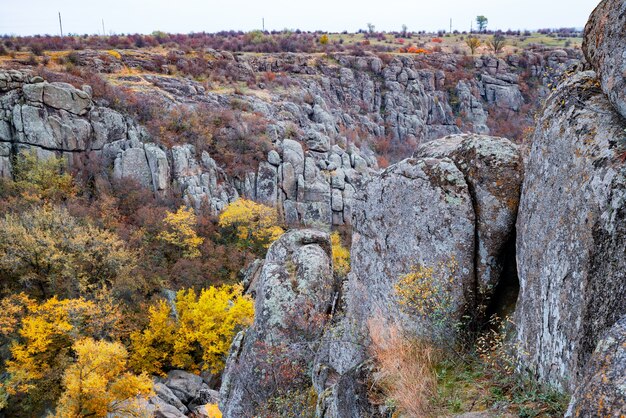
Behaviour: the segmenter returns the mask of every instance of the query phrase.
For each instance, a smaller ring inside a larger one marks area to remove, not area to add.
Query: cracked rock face
[[[469,312],[477,312],[476,305],[486,302],[487,295],[498,283],[502,270],[502,253],[513,236],[522,174],[522,161],[517,147],[506,139],[477,135],[455,135],[430,142],[419,148],[415,158],[405,160],[389,168],[365,184],[356,197],[353,221],[352,269],[344,285],[340,311],[324,335],[314,368],[314,385],[319,395],[318,414],[325,417],[368,416],[374,413],[366,396],[362,396],[368,372],[369,323],[373,319],[386,325],[399,325],[405,330],[421,336],[456,338],[434,323],[433,317],[415,315],[400,306],[395,287],[400,278],[417,265],[445,271],[437,280],[452,280],[441,284],[451,304],[445,320],[452,324]],[[451,259],[457,267],[450,266]]]
[[[566,414],[566,418],[583,418],[595,416],[602,417],[623,417],[626,413],[626,318],[625,316],[609,329],[599,342],[592,355],[585,369],[584,375],[573,396]]]
[[[626,118],[626,39],[624,35],[626,31],[626,0],[603,0],[592,13],[585,29],[583,51],[588,61],[596,72],[601,82],[602,89],[609,99],[611,103],[622,116]]]
[[[476,216],[477,250],[476,269],[479,303],[487,301],[492,295],[500,279],[504,266],[507,246],[513,237],[522,180],[523,163],[517,146],[506,139],[480,135],[454,135],[424,144],[415,153],[416,157],[450,158],[463,174],[468,184]]]
[[[450,321],[460,317],[465,307],[473,302],[474,271],[473,267],[475,219],[468,187],[463,175],[450,159],[423,158],[405,160],[389,168],[364,186],[363,190],[357,194],[353,220],[352,269],[344,285],[343,312],[324,336],[321,348],[317,356],[314,371],[314,384],[320,400],[318,406],[321,416],[329,417],[352,416],[370,408],[366,397],[361,396],[364,370],[361,365],[368,357],[368,321],[374,318],[386,325],[401,323],[404,328],[417,334],[431,336],[434,332],[428,318],[410,314],[401,309],[393,286],[415,266],[451,268],[447,264],[453,257],[458,265],[455,274],[448,272],[453,281],[450,287],[442,283],[451,292]]]
[[[601,91],[594,72],[589,71],[576,74],[563,82],[547,101],[533,138],[532,147],[526,168],[517,223],[517,264],[520,283],[520,291],[515,316],[521,368],[528,369],[541,381],[571,391],[579,380],[584,368],[602,333],[626,313],[626,204],[626,169],[621,157],[626,143],[626,125]]]
[[[332,270],[332,259],[330,239],[328,234],[308,229],[289,231],[271,245],[255,285],[256,299],[254,324],[244,332],[240,333],[233,344],[222,379],[220,394],[220,408],[226,418],[255,417],[273,399],[285,395],[289,390],[306,391],[310,386],[310,369],[316,345],[325,326],[338,289]]]

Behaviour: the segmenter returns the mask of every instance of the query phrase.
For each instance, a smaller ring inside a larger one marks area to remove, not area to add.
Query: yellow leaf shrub
[[[349,249],[342,245],[341,238],[338,232],[333,232],[330,237],[332,246],[332,255],[334,270],[339,276],[343,276],[347,275],[350,270],[350,254]]]
[[[207,404],[205,408],[206,408],[206,411],[209,418],[222,418],[222,414],[217,404]]]
[[[164,220],[168,230],[158,235],[160,239],[181,249],[185,258],[197,258],[201,254],[199,248],[202,244],[204,239],[198,236],[194,228],[197,222],[197,219],[193,209],[182,206],[174,213],[168,212]]]
[[[173,316],[170,308],[163,300],[150,309],[148,326],[141,332],[136,332],[131,336],[132,344],[131,363],[134,369],[151,373],[163,373],[163,371],[173,367],[196,371],[208,369],[215,373],[224,367],[224,357],[227,353],[235,333],[242,327],[251,325],[254,315],[253,301],[247,296],[242,296],[242,286],[222,286],[218,288],[212,287],[203,290],[198,294],[193,290],[182,290],[178,292],[175,305],[177,318]]]
[[[71,216],[66,209],[50,207],[48,205],[17,214],[6,214],[0,221],[0,271],[4,287],[16,290],[26,287],[35,295],[44,298],[54,295],[70,297],[90,295],[102,288],[134,288],[141,285],[141,281],[131,274],[136,265],[135,255],[117,235],[88,223],[83,223]]]
[[[246,248],[250,248],[258,252],[268,248],[271,243],[277,239],[284,233],[284,229],[280,225],[279,215],[276,209],[245,199],[240,199],[228,205],[226,209],[220,214],[219,221],[219,225],[223,228],[232,228],[240,246]]]
[[[445,319],[449,315],[454,303],[452,289],[454,282],[454,273],[458,266],[454,259],[450,259],[449,261],[440,263],[436,268],[419,265],[413,266],[409,273],[401,277],[394,287],[400,305],[409,313],[431,318],[437,321]],[[452,272],[449,276],[446,272]]]
[[[1,300],[0,306],[4,308],[0,313],[0,331],[3,340],[10,342],[10,357],[4,365],[9,377],[3,382],[3,390],[9,395],[27,395],[27,404],[35,409],[40,405],[56,400],[60,394],[59,390],[61,377],[65,371],[74,361],[71,350],[74,343],[81,338],[90,337],[114,337],[121,321],[121,314],[117,308],[104,297],[97,302],[80,299],[70,299],[60,300],[55,297],[40,303],[22,294],[18,294]]]
[[[63,377],[63,383],[64,391],[57,406],[55,417],[61,418],[70,417],[104,417],[108,414],[121,414],[128,413],[133,414],[125,416],[136,416],[140,408],[140,398],[146,398],[152,391],[152,380],[147,374],[137,375],[127,372],[127,360],[128,354],[124,346],[117,342],[97,341],[91,338],[85,338],[76,342],[73,347],[77,357],[76,362],[68,367]]]

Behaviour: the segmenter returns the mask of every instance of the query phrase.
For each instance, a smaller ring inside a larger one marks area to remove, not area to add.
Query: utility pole
[[[103,17],[102,19],[102,32],[103,36],[106,36],[104,21]]]
[[[262,29],[264,33],[265,31],[264,18],[262,18]]]
[[[62,24],[61,16],[60,12],[58,13],[59,19],[60,31],[61,37],[63,37],[63,33]]]
[[[452,34],[452,18],[450,18],[450,32],[448,33]]]

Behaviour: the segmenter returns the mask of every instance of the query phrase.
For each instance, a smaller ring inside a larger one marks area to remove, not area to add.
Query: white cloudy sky
[[[380,30],[399,30],[404,23],[412,30],[432,30],[447,29],[451,17],[454,29],[467,30],[474,17],[480,14],[489,17],[489,27],[495,29],[531,29],[561,27],[583,27],[589,15],[600,0],[413,0],[407,1],[393,0],[140,0],[0,0],[0,34],[58,34],[57,12],[61,12],[65,33],[96,33],[102,30],[101,19],[105,20],[106,33],[149,33],[155,30],[179,33],[227,30],[253,30],[261,27],[261,18],[265,17],[266,29],[292,29],[336,31],[356,31],[371,22]]]

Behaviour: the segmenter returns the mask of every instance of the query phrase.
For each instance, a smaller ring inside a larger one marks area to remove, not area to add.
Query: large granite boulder
[[[518,147],[507,139],[481,135],[453,135],[424,144],[415,153],[416,157],[450,158],[463,174],[468,185],[476,217],[477,249],[476,269],[479,303],[484,305],[493,294],[502,274],[506,257],[513,257],[507,253],[511,246],[511,241],[514,237],[515,224],[522,180],[523,163]]]
[[[343,312],[324,336],[314,369],[314,384],[320,400],[318,406],[321,415],[326,417],[359,416],[364,411],[371,411],[367,397],[362,395],[368,372],[364,364],[368,358],[369,333],[368,324],[373,318],[383,326],[399,324],[405,331],[423,336],[437,338],[439,332],[445,332],[445,338],[455,338],[447,326],[435,322],[433,317],[422,316],[403,309],[399,302],[394,286],[402,277],[418,266],[438,269],[437,284],[448,296],[447,317],[442,320],[447,324],[456,323],[475,302],[474,246],[475,228],[475,216],[468,185],[463,174],[450,159],[423,158],[405,160],[389,168],[366,184],[361,192],[357,193],[353,219],[353,242],[351,252],[352,269],[344,286]]]
[[[245,333],[240,333],[233,344],[222,379],[220,408],[226,418],[253,416],[276,400],[289,393],[306,391],[310,386],[310,370],[317,344],[326,323],[338,290],[338,285],[332,271],[332,255],[329,234],[311,230],[294,230],[287,233],[271,245],[256,284],[255,322]]]
[[[538,122],[525,172],[517,224],[517,262],[520,290],[515,316],[520,368],[526,368],[541,381],[569,391],[574,389],[602,333],[626,313],[626,205],[626,166],[623,159],[626,143],[626,123],[613,108],[601,90],[594,71],[576,73],[564,81],[548,99]]]
[[[618,112],[626,118],[626,36],[626,0],[603,0],[592,13],[586,26],[584,34],[583,51],[587,60],[596,72],[601,83],[602,89]]]
[[[568,418],[611,417],[620,418],[626,416],[626,317],[623,317],[612,327],[608,331],[599,342],[590,360],[585,368],[583,379],[576,390],[571,400],[566,416]]]

